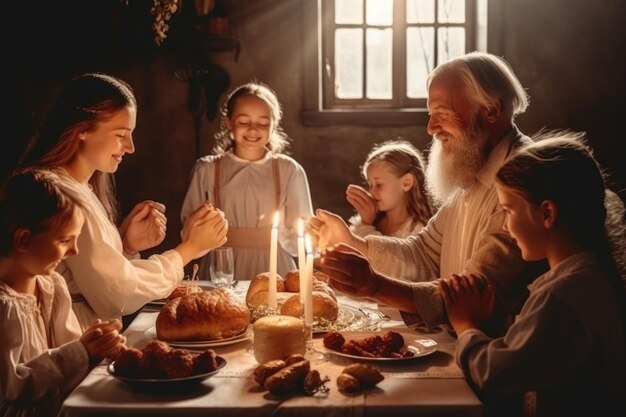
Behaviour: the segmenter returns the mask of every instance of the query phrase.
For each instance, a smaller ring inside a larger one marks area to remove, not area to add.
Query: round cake
[[[211,340],[218,340],[232,337],[242,334],[247,330],[250,320],[250,310],[229,291],[223,288],[177,297],[166,304],[157,315],[156,324],[157,338],[161,340],[178,341]]]
[[[260,365],[270,360],[278,359],[282,359],[292,354],[298,353],[305,354],[305,329],[302,320],[290,316],[278,315],[276,316],[268,316],[260,318],[253,324],[254,340],[254,352],[255,358]]]

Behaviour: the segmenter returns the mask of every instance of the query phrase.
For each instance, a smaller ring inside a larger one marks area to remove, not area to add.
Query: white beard
[[[480,128],[475,116],[471,124],[463,133],[462,137],[457,138],[447,135],[434,136],[429,153],[428,162],[426,170],[426,187],[438,204],[442,204],[459,188],[466,189],[475,183],[477,174],[483,166],[488,156],[487,147],[487,135],[484,129]],[[441,136],[445,136],[450,146],[449,150],[444,150],[441,140]]]

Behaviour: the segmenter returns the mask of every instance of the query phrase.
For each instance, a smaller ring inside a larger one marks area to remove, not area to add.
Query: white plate
[[[328,326],[321,326],[318,322],[314,322],[312,330],[313,334],[318,334],[325,333],[329,331],[337,331],[358,330],[360,321],[362,322],[366,317],[363,312],[353,306],[345,305],[340,305],[338,311],[338,316],[336,322],[331,322]]]
[[[162,340],[171,346],[177,348],[196,349],[194,350],[203,349],[207,349],[235,344],[248,340],[252,338],[252,331],[249,329],[242,334],[231,337],[230,338],[213,340],[195,341],[176,341]],[[157,338],[156,328],[154,326],[146,330],[144,334],[146,338],[150,339],[161,340]]]
[[[404,349],[414,352],[414,356],[397,358],[377,357],[367,357],[347,354],[327,348],[323,346],[326,352],[338,356],[354,359],[361,361],[389,362],[410,360],[429,355],[438,350],[438,343],[432,339],[426,338],[416,334],[398,332],[405,340]],[[346,341],[350,339],[359,340],[371,336],[378,335],[382,337],[387,331],[381,331],[377,332],[340,332],[344,337]]]
[[[132,387],[144,390],[167,390],[187,387],[192,384],[195,384],[208,378],[214,375],[226,366],[226,360],[222,357],[216,355],[217,368],[213,371],[206,373],[198,374],[183,378],[164,378],[160,379],[152,378],[135,378],[127,376],[122,376],[115,373],[115,362],[111,362],[107,367],[107,372],[115,378],[128,384]]]
[[[156,299],[158,300],[154,300],[147,303],[146,305],[151,306],[156,306],[160,307],[164,306],[167,302],[169,300],[165,299]]]

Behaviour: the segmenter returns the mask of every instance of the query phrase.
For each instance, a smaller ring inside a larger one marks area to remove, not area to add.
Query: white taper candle
[[[268,307],[276,309],[277,305],[277,260],[278,238],[279,212],[275,212],[271,231],[270,252],[269,278],[268,297]]]

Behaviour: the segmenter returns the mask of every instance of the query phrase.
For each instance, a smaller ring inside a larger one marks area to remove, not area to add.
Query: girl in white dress
[[[504,337],[492,338],[478,330],[480,321],[491,314],[494,302],[494,289],[475,277],[455,276],[440,283],[450,322],[458,335],[457,360],[495,415],[528,415],[551,416],[585,415],[622,416],[626,414],[626,344],[626,295],[616,259],[625,255],[615,245],[623,244],[623,211],[620,223],[608,228],[603,176],[591,152],[575,134],[562,134],[530,144],[499,170],[496,184],[499,201],[506,214],[505,227],[514,239],[526,261],[547,259],[551,269],[529,285],[530,296]],[[612,239],[608,236],[619,236],[622,241]]]
[[[288,143],[288,138],[280,127],[282,111],[275,93],[266,85],[259,83],[249,83],[240,86],[230,93],[221,110],[221,129],[216,135],[215,154],[200,158],[194,165],[190,183],[181,209],[181,219],[185,222],[194,209],[207,202],[222,210],[229,224],[227,245],[234,248],[235,280],[250,280],[258,274],[269,270],[269,252],[271,229],[275,212],[279,213],[277,272],[282,276],[296,267],[293,257],[297,255],[297,230],[298,218],[306,223],[312,215],[312,205],[306,173],[297,161],[283,153]],[[208,261],[206,256],[201,262],[198,275],[203,279],[210,279]]]
[[[54,169],[66,180],[69,186],[79,189],[85,200],[85,225],[79,238],[80,253],[64,261],[57,270],[65,277],[72,297],[74,311],[83,329],[97,318],[106,319],[115,318],[135,312],[149,301],[165,297],[183,280],[183,266],[225,242],[227,225],[222,213],[207,205],[200,204],[184,225],[182,232],[182,242],[173,249],[140,260],[139,252],[160,244],[165,236],[166,225],[165,206],[152,200],[139,203],[117,229],[117,208],[112,177],[125,155],[134,153],[133,132],[136,124],[137,104],[131,87],[123,81],[109,75],[93,73],[80,76],[71,81],[60,95],[21,165]]]
[[[60,179],[51,172],[30,172],[14,175],[4,184],[0,196],[0,325],[0,415],[43,416],[56,415],[63,399],[74,389],[93,367],[106,357],[114,356],[123,345],[125,338],[118,333],[121,328],[121,321],[115,320],[94,323],[83,334],[71,307],[71,299],[64,280],[54,269],[64,259],[77,253],[77,239],[84,222],[84,216],[78,202],[80,197],[63,188]]]
[[[401,140],[391,140],[375,146],[370,152],[362,168],[362,173],[369,186],[369,191],[357,185],[352,184],[348,186],[346,191],[347,201],[359,212],[349,220],[353,233],[361,237],[372,235],[382,235],[403,238],[416,234],[425,226],[432,214],[432,199],[426,189],[424,179],[424,161],[420,151],[407,141]]]

